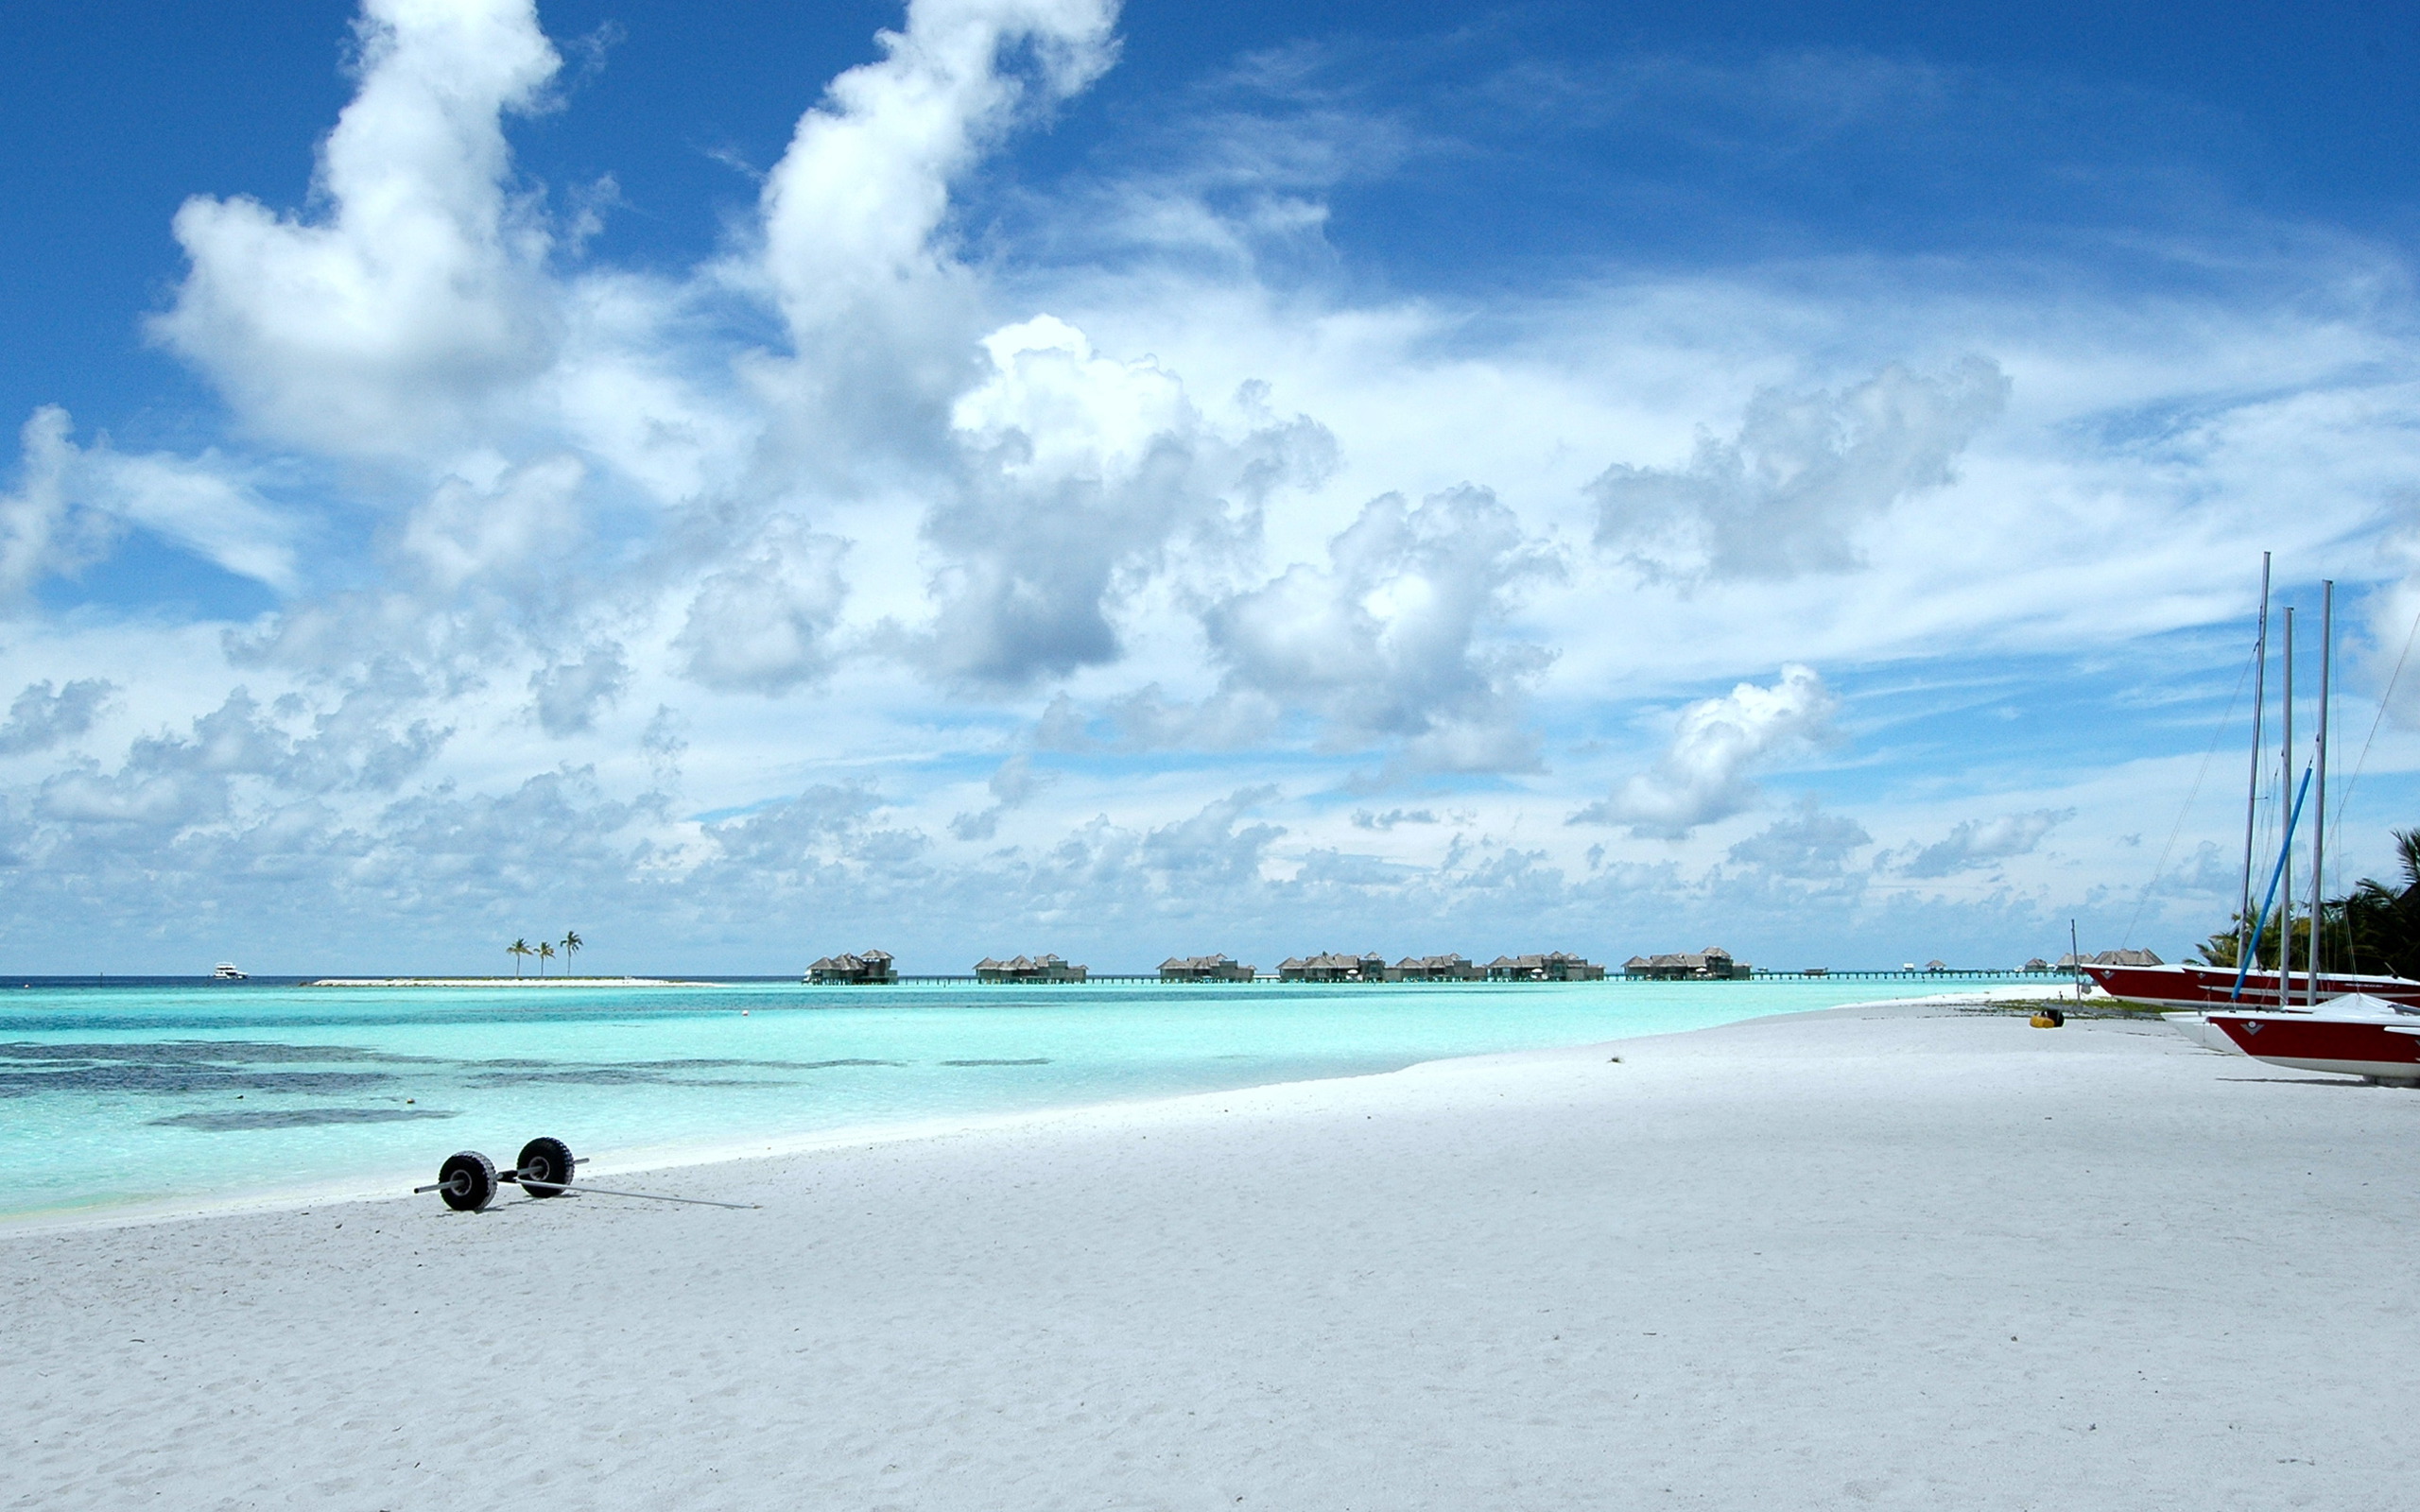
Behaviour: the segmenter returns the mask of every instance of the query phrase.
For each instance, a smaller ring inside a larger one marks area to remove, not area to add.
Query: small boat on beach
[[[2420,1009],[2420,982],[2397,976],[2324,971],[2318,973],[2314,993],[2309,973],[2296,970],[2290,988],[2277,970],[2251,970],[2238,973],[2237,969],[2198,965],[2122,966],[2084,963],[2082,971],[2111,996],[2169,1009],[2278,1008],[2297,999],[2325,1001],[2357,994]]]
[[[2203,1016],[2250,1057],[2279,1067],[2357,1076],[2375,1084],[2420,1088],[2420,1009],[2363,993],[2343,994],[2312,1009],[2262,1011],[2213,1008]]]
[[[213,976],[215,980],[233,981],[248,980],[247,975],[232,962],[222,961],[214,966]]]
[[[2299,1025],[2286,1040],[2346,1052],[2332,1057],[2350,1065],[2410,1065],[2415,1055],[2382,1013],[2420,1015],[2420,982],[2399,976],[2328,970],[2320,957],[2326,948],[2326,823],[2314,819],[2309,832],[2309,866],[2302,960],[2295,961],[2296,901],[2291,870],[2296,832],[2309,799],[2320,816],[2326,814],[2333,652],[2333,580],[2323,582],[2316,732],[2307,756],[2294,738],[2294,609],[2284,610],[2279,746],[2266,745],[2265,708],[2270,650],[2271,561],[2264,552],[2254,669],[2251,762],[2247,781],[2242,868],[2231,962],[2179,965],[2078,962],[2079,969],[2113,997],[2175,1011],[2178,1026],[2209,1043],[2204,1028],[2220,1030],[2232,1043],[2263,1059],[2274,1059],[2251,1044],[2275,1045],[2274,1022]],[[2272,779],[2279,826],[2273,865],[2256,911],[2254,906],[2261,789]],[[2267,967],[2259,961],[2274,920],[2274,942]]]

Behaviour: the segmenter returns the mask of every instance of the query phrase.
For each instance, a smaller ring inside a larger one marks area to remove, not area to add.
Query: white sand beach
[[[966,1133],[634,1175],[606,1182],[764,1205],[743,1212],[588,1197],[452,1214],[431,1196],[133,1225],[0,1232],[9,1319],[0,1504],[11,1507],[1547,1508],[1550,1507],[2383,1508],[2409,1504],[2420,1332],[2410,1251],[2420,1184],[2420,1095],[2276,1072],[2151,1023],[2081,1020],[2057,1032],[1936,1005],[1846,1009],[1602,1047],[1435,1063],[1397,1074],[1092,1110]]]

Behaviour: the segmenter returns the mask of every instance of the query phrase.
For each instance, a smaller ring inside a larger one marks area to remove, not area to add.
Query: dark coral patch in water
[[[37,1073],[0,1073],[0,1098],[29,1096],[50,1091],[110,1092],[174,1095],[221,1091],[282,1091],[304,1095],[354,1091],[394,1080],[386,1073],[278,1073],[244,1071],[234,1067],[192,1063],[162,1064],[88,1064]]]
[[[469,1079],[482,1086],[566,1084],[584,1085],[778,1086],[782,1081],[705,1079],[677,1074],[733,1069],[758,1071],[805,1071],[850,1067],[899,1066],[904,1062],[856,1058],[811,1062],[796,1062],[698,1057],[694,1058],[600,1064],[551,1064],[540,1062],[476,1062],[479,1067],[510,1066],[514,1069],[481,1070]]]
[[[687,1058],[682,1059],[618,1063],[633,1068],[668,1071],[735,1068],[790,1070],[814,1070],[848,1067],[899,1066],[906,1063],[893,1060],[849,1058],[804,1062],[747,1059]]]
[[[147,1121],[155,1126],[181,1127],[214,1132],[291,1128],[328,1125],[369,1124],[454,1118],[460,1115],[454,1111],[429,1109],[388,1108],[320,1108],[297,1109],[204,1113],[193,1112]]]
[[[392,1079],[387,1073],[367,1071],[273,1071],[260,1068],[303,1064],[425,1063],[428,1057],[402,1056],[359,1047],[237,1040],[0,1042],[0,1099],[62,1091],[177,1095],[200,1092],[251,1091],[322,1094],[354,1091]]]
[[[470,1078],[475,1084],[485,1087],[522,1085],[661,1085],[672,1080],[662,1073],[615,1066],[564,1067],[546,1071],[485,1072]]]
[[[25,1041],[0,1042],[0,1061],[108,1061],[159,1065],[207,1064],[317,1064],[359,1062],[432,1063],[434,1057],[401,1055],[354,1046],[234,1040],[174,1040],[170,1041],[47,1043]]]

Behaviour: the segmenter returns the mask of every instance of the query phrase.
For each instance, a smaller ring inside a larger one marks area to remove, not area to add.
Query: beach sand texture
[[[1437,1063],[1396,1074],[1098,1109],[972,1133],[632,1176],[607,1182],[765,1205],[745,1212],[588,1198],[449,1214],[434,1197],[0,1236],[9,1318],[0,1505],[18,1507],[1544,1508],[1547,1507],[2384,1508],[2410,1504],[2420,1332],[2410,1251],[2420,1174],[2420,1095],[2308,1077],[2212,1052],[2155,1024],[2081,1021],[2053,1033],[2014,1018],[1905,1006],[1835,1011],[1600,1047]]]

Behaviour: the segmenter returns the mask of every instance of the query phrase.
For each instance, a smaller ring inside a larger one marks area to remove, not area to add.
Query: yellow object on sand
[[[2030,1025],[2036,1028],[2056,1028],[2063,1027],[2063,1017],[2055,1017],[2048,1014],[2037,1013],[2031,1018]]]

